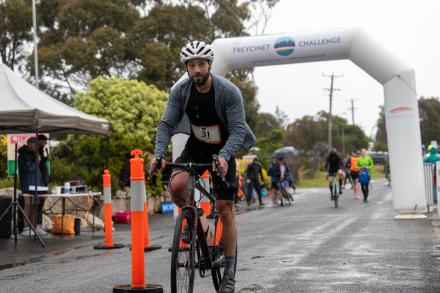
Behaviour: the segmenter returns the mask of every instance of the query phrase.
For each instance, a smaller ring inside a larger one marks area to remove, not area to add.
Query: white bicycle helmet
[[[180,55],[180,61],[185,64],[188,60],[197,59],[206,59],[210,61],[214,60],[214,53],[210,45],[202,41],[191,41],[193,42],[188,42],[182,49]]]

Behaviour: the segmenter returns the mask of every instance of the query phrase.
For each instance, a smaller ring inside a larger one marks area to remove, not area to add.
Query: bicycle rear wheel
[[[284,202],[283,195],[281,190],[280,189],[277,193],[277,194],[279,197],[280,202],[280,206],[284,206]]]
[[[191,210],[183,208],[177,220],[175,228],[172,246],[171,267],[171,293],[192,293],[193,291],[195,272],[195,256],[196,236],[194,222],[194,216]],[[182,241],[182,233],[187,225],[188,237],[188,243]]]
[[[224,270],[225,264],[225,259],[224,248],[221,240],[222,232],[222,225],[218,214],[215,219],[215,246],[211,247],[212,259],[212,266],[211,270],[214,287],[217,293],[223,277]],[[237,261],[237,254],[238,250],[236,245],[235,266],[234,270],[236,271]]]

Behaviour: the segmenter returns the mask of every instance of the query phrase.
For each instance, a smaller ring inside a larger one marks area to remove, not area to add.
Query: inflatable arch
[[[396,211],[424,211],[426,207],[424,184],[418,105],[415,87],[415,74],[413,69],[402,62],[376,42],[363,31],[356,29],[334,29],[326,31],[289,33],[281,34],[245,37],[216,39],[212,45],[216,56],[213,65],[212,71],[222,76],[235,69],[274,65],[348,59],[358,66],[383,85],[384,89],[386,126],[389,151],[392,185],[393,204]],[[173,138],[173,158],[182,146],[182,137],[178,135]]]

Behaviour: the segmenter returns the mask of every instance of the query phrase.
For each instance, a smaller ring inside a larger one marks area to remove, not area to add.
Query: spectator
[[[270,198],[271,196],[273,206],[277,206],[277,191],[279,190],[280,178],[280,168],[277,159],[273,158],[267,172],[271,179],[270,192]]]
[[[252,196],[253,190],[254,188],[258,196],[259,204],[260,206],[264,206],[263,202],[262,201],[261,186],[261,182],[265,182],[264,181],[262,170],[262,167],[259,161],[258,157],[255,157],[252,162],[247,167],[246,171],[245,171],[247,187],[246,188],[246,196],[247,204],[250,205],[252,200]],[[261,177],[261,181],[260,183],[260,179]]]
[[[36,137],[32,137],[27,140],[27,144],[21,147],[18,151],[18,163],[19,169],[20,187],[22,193],[31,193],[30,186],[42,186],[43,182],[42,181],[40,170],[37,163],[39,159],[36,154],[37,150],[36,145]],[[31,201],[29,197],[25,201],[21,200],[23,204],[26,215],[30,218],[31,210]],[[23,232],[24,236],[25,234],[32,235],[32,232],[29,231],[29,227],[26,227]],[[45,233],[40,226],[37,232],[41,233]],[[22,222],[21,218],[18,222]],[[21,230],[21,227],[18,228]]]
[[[38,143],[39,163],[39,167],[41,175],[42,182],[41,186],[47,187],[49,185],[50,177],[50,160],[51,158],[47,148],[46,147],[48,139],[45,135],[41,134],[38,137]],[[45,197],[39,197],[37,201],[37,225],[42,226],[42,217],[45,199]],[[41,230],[43,229],[38,229]]]
[[[369,186],[371,175],[371,171],[373,167],[374,164],[372,159],[367,153],[366,149],[362,147],[361,151],[361,155],[357,161],[357,167],[360,169],[359,174],[359,182],[361,183],[361,187],[364,198],[364,202],[367,203],[368,201],[369,190]]]
[[[390,168],[389,160],[389,156],[387,155],[385,156],[384,165],[384,170],[383,170],[385,177],[387,180],[387,185],[390,186],[391,186]]]
[[[429,145],[428,148],[428,152],[424,157],[424,162],[429,164],[433,164],[434,165],[433,170],[434,170],[433,175],[433,199],[434,203],[437,203],[437,191],[436,187],[437,185],[436,180],[437,182],[436,169],[436,162],[440,160],[440,156],[437,152],[437,148],[433,145]]]

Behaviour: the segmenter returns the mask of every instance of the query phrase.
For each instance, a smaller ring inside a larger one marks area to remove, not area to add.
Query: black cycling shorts
[[[279,188],[279,182],[271,182],[271,189],[275,189],[278,190]]]
[[[333,177],[337,175],[338,171],[342,169],[331,169],[329,170],[328,171],[328,175],[329,177]]]
[[[230,185],[227,189],[222,182],[221,178],[214,173],[212,173],[213,186],[214,192],[216,199],[221,200],[235,200],[237,190],[237,186],[236,167],[235,157],[232,157],[228,162],[228,170],[226,174],[225,178]],[[204,153],[198,151],[193,148],[185,147],[181,155],[175,161],[175,163],[189,163],[189,162],[205,164],[206,163],[212,163],[212,154]],[[200,170],[199,174],[203,174],[204,170]],[[177,167],[175,170],[179,170]]]
[[[351,170],[350,175],[353,181],[355,181],[359,179],[359,171],[352,171]]]

